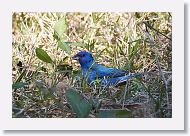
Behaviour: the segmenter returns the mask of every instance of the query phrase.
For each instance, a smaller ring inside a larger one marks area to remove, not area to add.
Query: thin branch
[[[172,39],[158,30],[154,28],[148,23],[144,21],[143,23],[148,27],[153,30],[167,38],[167,39],[172,40]]]
[[[167,80],[166,80],[163,72],[161,68],[160,62],[159,62],[157,53],[155,49],[152,47],[154,47],[154,43],[155,43],[153,38],[151,36],[148,31],[145,31],[146,36],[149,38],[149,41],[152,48],[152,50],[155,54],[156,63],[159,71],[160,76],[161,76],[163,81],[165,85],[166,91],[167,106],[168,107],[169,107],[169,103],[168,88],[168,84]]]
[[[15,115],[16,117],[21,114],[25,111],[25,109],[17,108],[18,107],[13,107],[12,110],[18,110],[18,111]]]
[[[125,104],[126,94],[128,90],[128,81],[126,81],[125,92],[124,93],[123,100],[122,109],[126,108],[125,107]]]

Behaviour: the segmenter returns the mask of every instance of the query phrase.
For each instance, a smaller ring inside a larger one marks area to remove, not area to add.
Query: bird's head
[[[78,60],[82,68],[83,67],[87,67],[87,68],[91,66],[94,61],[94,58],[93,58],[91,53],[86,51],[81,51],[79,52],[74,56],[73,57],[74,60]]]

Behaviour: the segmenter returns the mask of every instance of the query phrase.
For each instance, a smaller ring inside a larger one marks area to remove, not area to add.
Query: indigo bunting
[[[97,79],[99,79],[101,84],[101,86],[116,86],[125,82],[129,79],[133,77],[136,77],[142,75],[139,73],[133,74],[129,74],[129,72],[127,71],[114,68],[111,68],[103,66],[95,62],[95,61],[91,53],[86,51],[80,51],[80,52],[76,54],[73,58],[73,59],[78,60],[82,69],[82,76],[86,79],[87,79],[88,84],[93,84],[93,82]]]

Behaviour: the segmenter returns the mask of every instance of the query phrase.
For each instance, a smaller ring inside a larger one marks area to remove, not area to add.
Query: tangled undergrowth
[[[12,15],[12,77],[13,83],[12,88],[12,116],[15,118],[38,118],[93,117],[115,117],[152,118],[172,118],[172,14],[165,12],[157,12],[113,13],[102,12],[92,13],[29,13],[19,12]],[[126,85],[115,87],[103,88],[97,85],[93,86],[86,84],[81,76],[81,72],[79,64],[71,58],[80,50],[91,51],[97,62],[106,66],[127,70],[133,73],[139,72],[144,74],[142,78],[133,78],[126,82]]]

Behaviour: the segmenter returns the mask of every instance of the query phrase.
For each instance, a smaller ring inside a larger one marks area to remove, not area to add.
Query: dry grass
[[[151,12],[145,13],[105,13],[98,13],[13,13],[13,35],[12,48],[13,74],[12,72],[13,83],[19,82],[26,83],[24,87],[17,89],[13,89],[13,117],[34,117],[38,118],[57,117],[76,117],[69,106],[65,97],[65,91],[70,87],[75,88],[84,95],[87,99],[91,99],[100,103],[95,109],[91,111],[89,117],[96,117],[96,108],[101,109],[127,109],[133,112],[133,117],[157,117],[161,118],[172,117],[172,84],[171,80],[172,70],[172,43],[171,39],[172,35],[172,17],[170,13],[155,13]],[[81,86],[80,73],[80,69],[79,64],[70,58],[80,50],[87,50],[93,53],[97,62],[110,67],[114,67],[127,70],[131,72],[140,72],[145,73],[142,79],[132,79],[128,81],[127,86],[105,88],[91,87],[87,85]],[[57,21],[65,16],[67,24],[66,38],[65,42],[81,43],[84,46],[78,46],[70,45],[71,50],[70,54],[63,50],[58,48],[56,39],[54,33],[54,26]],[[45,63],[36,57],[35,49],[39,47],[44,49],[54,61],[54,65]],[[150,45],[149,36],[154,39],[154,45]],[[57,70],[56,67],[63,65],[63,70]],[[148,37],[146,34],[148,32]]]

